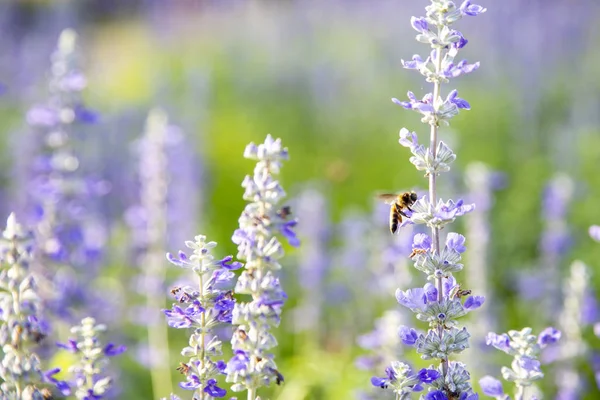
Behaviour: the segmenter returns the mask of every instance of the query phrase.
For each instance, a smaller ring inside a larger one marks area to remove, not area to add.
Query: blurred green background
[[[425,190],[427,183],[408,161],[409,151],[396,143],[401,126],[417,132],[422,141],[428,135],[417,114],[404,111],[390,102],[391,97],[403,98],[409,89],[420,96],[431,90],[416,72],[403,70],[399,62],[417,52],[425,56],[428,48],[415,42],[409,23],[411,15],[422,15],[426,1],[389,0],[309,1],[97,1],[6,1],[1,4],[0,80],[8,89],[0,99],[0,127],[5,139],[1,147],[4,188],[12,186],[10,170],[18,155],[11,153],[9,137],[22,129],[27,106],[44,99],[49,56],[61,29],[72,26],[79,32],[89,83],[85,101],[102,115],[101,124],[92,130],[88,152],[101,142],[104,153],[93,161],[104,169],[110,163],[129,165],[124,148],[143,132],[143,116],[154,105],[163,106],[197,150],[203,168],[202,181],[187,189],[200,192],[201,202],[196,230],[217,241],[223,255],[237,252],[230,238],[244,205],[240,183],[254,165],[241,156],[248,141],[261,142],[268,132],[281,139],[292,155],[282,173],[283,184],[292,200],[309,186],[323,192],[332,226],[331,254],[342,250],[344,222],[350,215],[364,215],[370,222],[376,191]],[[465,193],[464,175],[467,165],[478,160],[505,175],[505,185],[495,192],[489,211],[490,235],[487,265],[499,333],[529,325],[537,332],[555,322],[536,313],[537,302],[522,299],[517,289],[518,271],[542,269],[539,240],[547,218],[541,209],[544,187],[559,171],[574,179],[574,195],[565,215],[573,244],[560,260],[562,283],[574,259],[584,260],[592,272],[590,288],[597,288],[600,281],[600,245],[587,236],[588,226],[600,223],[600,132],[598,122],[600,101],[599,4],[595,1],[480,1],[489,11],[480,17],[461,21],[457,27],[470,41],[462,55],[470,61],[480,60],[482,68],[443,87],[444,95],[454,87],[473,109],[463,112],[439,133],[458,155],[451,173],[440,177],[440,197],[453,199]],[[297,285],[295,268],[302,250],[289,249],[284,284],[290,296],[277,337],[280,342],[276,359],[287,380],[284,386],[260,391],[264,399],[350,399],[360,389],[368,390],[371,373],[354,367],[354,358],[367,352],[356,345],[356,337],[367,332],[384,310],[398,308],[392,291],[378,296],[356,287],[348,301],[324,303],[320,328],[299,332],[293,327],[294,309],[306,293]],[[145,399],[168,395],[152,392],[147,369],[132,350],[120,362],[120,399]],[[129,237],[124,222],[116,219],[111,237],[107,275],[124,282],[134,274],[125,255]],[[131,348],[145,336],[144,329],[115,321],[114,325]],[[342,275],[358,273],[332,256],[330,282],[362,282]],[[600,398],[594,381],[591,362],[581,357],[576,370],[589,381],[587,399]],[[179,350],[185,344],[185,332],[170,330],[173,378]],[[543,388],[550,398],[556,389],[551,365]],[[592,348],[600,348],[589,326],[583,331]],[[385,221],[370,228],[387,241]],[[467,326],[476,324],[485,307],[467,320]],[[459,220],[452,229],[463,234],[466,228]],[[368,242],[366,238],[346,245],[358,248]],[[413,287],[426,283],[413,272]],[[495,361],[507,363],[507,357],[491,353]],[[412,353],[407,358],[419,365],[426,365]],[[136,302],[132,294],[124,308]],[[410,288],[399,281],[395,287]]]

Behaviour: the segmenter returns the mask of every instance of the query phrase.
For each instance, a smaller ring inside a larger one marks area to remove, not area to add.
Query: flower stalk
[[[405,326],[399,327],[399,335],[404,345],[415,347],[423,360],[439,360],[439,366],[433,366],[415,373],[404,363],[394,362],[386,370],[386,377],[372,377],[372,385],[384,388],[391,388],[399,399],[408,399],[412,392],[424,390],[424,385],[430,385],[428,393],[420,398],[425,400],[460,398],[464,400],[476,399],[469,382],[470,375],[464,364],[448,360],[450,355],[461,352],[469,347],[469,333],[466,328],[459,329],[457,319],[480,307],[484,301],[483,296],[470,296],[471,290],[463,290],[452,274],[463,269],[461,255],[465,250],[465,237],[453,232],[447,234],[444,248],[441,247],[440,230],[458,217],[473,210],[475,204],[464,204],[462,200],[445,202],[438,198],[436,183],[439,173],[450,171],[450,164],[457,158],[453,151],[438,137],[441,124],[448,125],[451,118],[457,115],[460,109],[470,109],[469,103],[458,97],[457,90],[452,90],[444,100],[441,96],[441,85],[458,76],[472,72],[479,67],[479,63],[469,64],[464,60],[455,65],[454,58],[468,42],[461,33],[451,28],[452,24],[465,16],[476,16],[487,10],[466,0],[458,7],[450,0],[431,0],[431,4],[426,7],[426,17],[411,18],[411,25],[418,32],[416,40],[431,45],[430,55],[425,61],[418,55],[413,56],[412,61],[402,61],[403,67],[419,71],[433,86],[433,92],[426,94],[420,101],[413,92],[408,92],[409,101],[391,100],[406,109],[415,111],[422,115],[421,122],[430,125],[429,149],[419,143],[417,134],[401,128],[399,143],[410,150],[413,155],[409,161],[428,178],[428,196],[421,197],[405,212],[407,217],[400,227],[410,224],[426,224],[431,231],[431,237],[425,234],[414,235],[412,258],[415,268],[426,274],[429,281],[424,287],[395,292],[398,302],[416,314],[417,319],[428,322],[430,330],[425,334],[418,334],[415,329]]]
[[[176,300],[171,309],[164,311],[169,326],[179,329],[190,329],[189,346],[184,348],[181,353],[185,357],[189,358],[185,363],[181,362],[177,370],[186,377],[186,381],[179,384],[182,389],[193,391],[193,399],[208,400],[225,397],[227,391],[217,385],[217,378],[225,373],[226,362],[217,358],[222,355],[222,343],[213,331],[215,327],[221,324],[231,324],[234,301],[231,291],[224,288],[232,282],[234,275],[233,271],[242,267],[241,263],[232,261],[232,255],[216,261],[211,253],[217,242],[207,242],[205,236],[199,235],[192,241],[186,241],[186,246],[194,251],[190,257],[180,251],[177,257],[167,253],[167,259],[174,265],[192,271],[196,276],[197,287],[185,285],[172,288],[171,293]]]
[[[80,324],[71,328],[71,332],[74,336],[65,343],[58,343],[57,346],[79,357],[78,361],[68,369],[72,375],[72,379],[68,384],[74,392],[75,397],[81,400],[98,399],[102,399],[107,397],[109,391],[113,386],[113,379],[105,374],[105,369],[108,364],[108,358],[121,354],[127,350],[125,346],[117,346],[110,342],[104,346],[101,342],[98,336],[99,333],[106,331],[106,326],[101,324],[96,324],[95,319],[87,317],[82,320]]]
[[[51,391],[47,388],[38,388],[40,384],[52,384],[65,394],[69,394],[68,386],[52,377],[61,370],[55,369],[46,372],[42,370],[40,360],[35,350],[47,335],[41,311],[42,302],[37,293],[36,281],[30,270],[34,244],[32,232],[25,230],[17,221],[15,215],[11,214],[7,221],[7,225],[0,239],[0,344],[2,348],[2,355],[0,365],[0,398],[10,400],[30,398],[40,399],[50,397]]]
[[[267,351],[277,346],[277,340],[271,332],[272,328],[278,326],[280,322],[282,307],[287,296],[281,287],[275,272],[281,268],[278,260],[284,256],[283,246],[277,236],[284,236],[292,246],[298,246],[299,242],[293,229],[297,222],[291,216],[291,208],[278,206],[285,194],[277,178],[283,161],[288,160],[288,150],[282,147],[281,139],[274,140],[269,134],[264,143],[257,146],[253,142],[247,146],[244,153],[245,157],[257,161],[253,176],[246,176],[242,184],[245,189],[244,198],[248,203],[239,219],[239,227],[231,238],[238,246],[237,258],[244,261],[245,269],[239,277],[235,287],[235,293],[250,296],[250,301],[237,303],[233,311],[233,324],[238,325],[231,340],[234,355],[227,365],[227,381],[233,383],[232,391],[247,391],[248,400],[254,400],[258,398],[257,388],[273,383],[282,384],[284,377],[277,369],[273,355]]]

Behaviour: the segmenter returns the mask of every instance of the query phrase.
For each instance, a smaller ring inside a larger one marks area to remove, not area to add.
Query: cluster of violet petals
[[[182,389],[194,391],[194,398],[221,398],[226,395],[226,390],[217,385],[217,378],[225,374],[226,363],[217,357],[222,356],[222,343],[212,330],[220,324],[231,324],[233,307],[235,303],[231,291],[226,289],[235,277],[233,271],[242,267],[241,263],[232,261],[233,257],[229,256],[216,261],[210,251],[216,246],[216,242],[207,242],[205,236],[199,234],[194,240],[185,242],[186,246],[194,251],[190,257],[180,251],[177,257],[167,253],[167,259],[174,265],[192,271],[195,276],[195,284],[175,287],[170,291],[176,301],[170,309],[164,311],[169,326],[179,329],[190,329],[189,346],[183,349],[181,354],[188,359],[177,369],[186,377],[186,381],[179,384]]]

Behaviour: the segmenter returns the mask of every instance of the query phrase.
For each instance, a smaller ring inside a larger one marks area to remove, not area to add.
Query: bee
[[[237,332],[237,334],[240,340],[243,341],[247,340],[248,337],[246,331],[242,329],[238,329]]]
[[[281,385],[284,381],[284,377],[280,372],[275,369],[273,370],[276,376],[276,383],[277,385]]]
[[[180,363],[179,367],[176,369],[182,374],[187,375],[190,369],[190,366],[184,363]]]
[[[53,400],[54,398],[51,390],[47,388],[42,388],[40,391],[40,393],[43,399],[46,400]]]
[[[407,217],[403,210],[405,209],[412,211],[410,207],[417,201],[418,197],[416,193],[413,191],[411,192],[406,192],[399,194],[382,194],[378,195],[378,198],[386,203],[391,205],[390,212],[390,230],[392,234],[396,234],[399,225],[402,221],[402,216]]]
[[[286,219],[292,214],[291,207],[289,206],[284,206],[279,211],[278,209],[277,214],[280,218],[284,219]]]
[[[449,298],[453,300],[455,298],[461,298],[469,295],[473,292],[469,289],[461,289],[460,285],[456,285],[450,292],[449,294]]]
[[[427,250],[423,249],[413,249],[410,255],[409,256],[411,259],[417,255],[421,255],[427,253]]]

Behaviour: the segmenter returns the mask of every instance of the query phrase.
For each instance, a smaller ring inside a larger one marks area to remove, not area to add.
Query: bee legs
[[[409,216],[405,214],[401,209],[399,212],[402,216],[403,216],[407,218],[409,218]],[[413,210],[408,209],[411,211]]]

